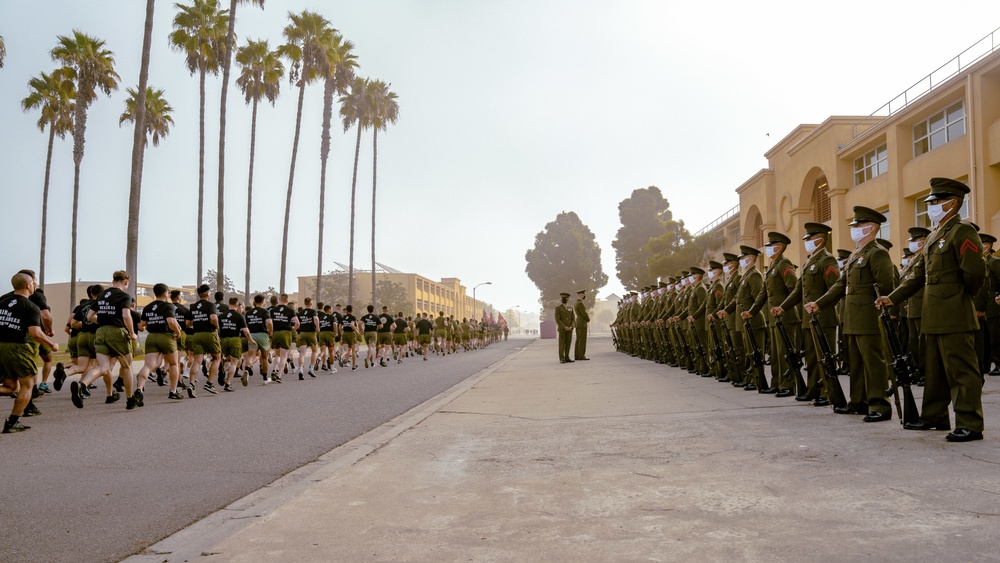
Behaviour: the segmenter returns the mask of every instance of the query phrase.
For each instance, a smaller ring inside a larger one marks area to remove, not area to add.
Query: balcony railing
[[[740,206],[738,204],[695,233],[694,236],[696,237],[711,231],[730,220],[734,216],[739,215]]]

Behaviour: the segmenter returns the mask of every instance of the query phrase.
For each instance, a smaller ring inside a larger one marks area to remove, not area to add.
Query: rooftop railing
[[[1000,48],[1000,28],[998,28],[929,74],[876,110],[870,115],[853,126],[851,131],[854,139],[899,112],[931,91],[937,86],[952,78],[971,65]]]
[[[738,204],[695,233],[694,236],[696,237],[711,231],[718,227],[720,225],[730,220],[734,216],[738,215],[740,207]]]

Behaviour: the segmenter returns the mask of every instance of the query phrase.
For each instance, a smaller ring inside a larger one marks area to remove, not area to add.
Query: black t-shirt
[[[138,332],[138,326],[141,319],[141,312],[131,308],[129,310],[132,321],[133,330]]]
[[[335,327],[340,326],[342,327],[343,319],[343,313],[338,312],[334,311],[334,312],[330,314],[332,322]]]
[[[379,322],[379,318],[375,315],[370,313],[361,317],[360,321],[361,320],[363,332],[376,332]]]
[[[215,303],[217,314],[221,316],[223,314],[228,311],[229,311],[229,308],[227,304],[223,302],[217,302],[219,301],[215,302]]]
[[[86,325],[84,311],[90,309],[85,307],[89,301],[85,299],[73,309],[72,317],[72,321],[80,322]],[[71,323],[70,334],[71,337],[76,336],[81,332],[83,332],[83,326],[79,329],[73,328]]]
[[[191,314],[189,309],[185,305],[178,303],[173,303],[175,307],[175,316],[182,329],[185,334],[190,335],[194,333],[194,329],[187,326],[186,321],[191,320]]]
[[[47,304],[47,300],[42,290],[37,288],[29,298],[30,301],[34,304],[42,311],[51,309]]]
[[[190,309],[190,319],[193,325],[193,330],[195,333],[206,332],[215,332],[215,327],[211,321],[211,315],[217,315],[217,311],[214,304],[208,300],[202,299],[195,303]]]
[[[141,320],[146,322],[146,331],[149,333],[165,333],[170,332],[167,319],[175,317],[175,306],[170,303],[162,301],[154,301],[145,306],[141,314]]]
[[[29,341],[29,326],[41,326],[41,310],[27,298],[11,292],[0,298],[0,342],[22,344]]]
[[[319,312],[318,315],[319,318],[320,332],[334,332],[334,319],[333,315],[323,312]]]
[[[391,332],[391,325],[393,321],[393,317],[388,313],[383,313],[379,315],[379,323],[382,327],[378,329],[378,332],[385,333]]]
[[[298,314],[299,324],[299,332],[303,332],[307,333],[312,332],[316,332],[315,322],[314,320],[317,316],[316,311],[310,308],[305,308]]]
[[[131,301],[131,297],[119,288],[111,287],[100,294],[97,299],[94,308],[97,312],[97,320],[99,326],[110,326],[124,328],[124,319],[122,313],[129,308]]]
[[[416,322],[416,327],[419,335],[430,335],[434,327],[432,322],[428,319],[422,318]]]
[[[242,314],[233,309],[229,309],[219,317],[220,327],[220,337],[224,338],[239,337],[243,328],[247,328],[247,324]]]
[[[286,305],[278,305],[271,310],[271,316],[274,331],[287,331],[292,329],[292,318],[296,316],[296,314],[294,310]]]
[[[343,328],[344,332],[354,332],[353,326],[356,321],[356,319],[352,314],[348,313],[341,316],[341,324]]]
[[[404,334],[408,326],[407,321],[402,317],[394,319],[395,326],[394,333],[397,334]]]
[[[245,318],[248,330],[252,333],[267,333],[266,321],[271,318],[270,317],[269,311],[261,307],[255,307],[248,311]]]

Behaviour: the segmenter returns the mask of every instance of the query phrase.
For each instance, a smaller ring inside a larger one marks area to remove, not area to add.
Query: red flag
[[[484,323],[488,322],[488,319],[487,314],[485,308],[483,311],[482,318],[481,322]]]
[[[490,313],[489,322],[490,324],[494,324],[496,323],[492,312]]]
[[[498,321],[501,328],[501,329],[507,326],[507,322],[506,321],[502,315],[502,313],[498,313]]]

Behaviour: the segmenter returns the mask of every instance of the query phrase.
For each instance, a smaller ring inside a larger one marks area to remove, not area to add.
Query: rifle
[[[728,379],[725,375],[725,358],[718,332],[716,328],[715,322],[714,320],[709,322],[709,326],[711,330],[711,333],[714,344],[714,354],[717,367],[718,365],[719,375],[718,380]]]
[[[827,338],[821,327],[816,314],[812,314],[810,320],[815,347],[822,354],[818,359],[819,367],[826,383],[831,403],[834,408],[847,408],[847,401],[838,377],[837,359]]]
[[[765,392],[770,388],[764,370],[765,361],[762,353],[753,335],[753,329],[751,319],[744,319],[744,335],[746,340],[748,340],[751,351],[751,356],[753,363],[757,370],[758,374],[758,382],[757,384],[758,392]]]
[[[674,328],[677,340],[680,342],[684,353],[686,370],[690,373],[694,373],[694,361],[691,348],[681,328],[678,324],[674,324]]]
[[[888,392],[893,395],[896,408],[901,424],[919,423],[919,413],[917,409],[911,386],[914,379],[915,371],[908,353],[904,352],[894,325],[887,309],[883,306],[879,315],[879,326],[884,340],[887,344],[891,359],[887,358],[887,363],[891,361],[891,365],[893,377],[892,387]],[[901,410],[899,394],[896,387],[903,387],[903,407]],[[880,298],[878,286],[874,283],[876,293]]]
[[[706,372],[708,364],[705,351],[697,330],[694,323],[691,323],[691,330],[692,336],[695,342],[696,350],[702,366],[706,366]],[[702,373],[696,369],[696,373],[704,377],[707,377],[711,375],[710,373]]]
[[[722,330],[724,337],[724,342],[726,343],[727,351],[727,356],[729,362],[734,384],[743,384],[745,379],[741,365],[740,359],[738,356],[729,331],[725,326]],[[735,379],[738,375],[739,379]]]
[[[807,392],[805,383],[801,374],[801,369],[803,365],[802,359],[794,348],[794,346],[785,328],[779,317],[775,317],[774,322],[784,345],[786,349],[786,359],[788,363],[788,370],[785,375],[787,376],[790,371],[793,375],[795,380],[796,394],[799,397],[804,397]]]

